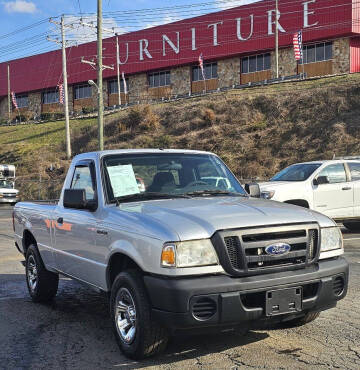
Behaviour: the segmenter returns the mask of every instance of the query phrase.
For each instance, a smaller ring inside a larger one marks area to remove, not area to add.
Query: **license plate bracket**
[[[291,313],[302,312],[302,287],[295,287],[293,288],[289,288],[277,290],[274,290],[266,292],[266,316],[274,316],[286,314]]]

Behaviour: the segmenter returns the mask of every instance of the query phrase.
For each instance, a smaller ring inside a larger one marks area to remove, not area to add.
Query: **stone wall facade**
[[[333,74],[351,73],[350,72],[350,39],[348,38],[344,38],[342,39],[334,40],[333,45]]]
[[[294,53],[294,49],[292,48],[286,48],[282,49],[279,49],[279,76],[289,76],[298,74],[297,69],[297,61],[295,60]],[[271,51],[271,64],[272,78],[276,78],[276,54],[274,50],[272,53]]]
[[[176,68],[172,70],[171,71],[171,76],[172,94],[177,95],[181,95],[189,93],[191,89],[191,66],[185,66],[183,67]]]
[[[218,78],[219,82],[218,87],[220,88],[225,87],[229,87],[240,83],[240,65],[241,57],[234,57],[236,58],[231,58],[223,60],[218,61]]]
[[[147,99],[148,91],[148,81],[146,72],[141,74],[132,76],[129,77],[129,100],[130,102],[134,102],[141,101]]]

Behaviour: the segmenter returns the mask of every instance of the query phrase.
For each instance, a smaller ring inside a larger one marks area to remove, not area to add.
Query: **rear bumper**
[[[273,274],[239,278],[232,278],[226,275],[173,279],[167,279],[145,275],[144,281],[152,303],[152,314],[154,319],[160,322],[165,326],[174,329],[180,329],[235,325],[253,326],[260,321],[266,321],[273,320],[282,321],[303,315],[307,312],[314,311],[322,311],[336,306],[337,301],[344,298],[347,292],[349,269],[347,261],[343,258],[339,258],[331,260],[323,261],[306,269]],[[265,294],[269,291],[296,287],[302,287],[303,294],[302,303],[302,311],[273,317],[266,316],[265,309]],[[194,317],[193,312],[194,304],[201,298],[212,301],[216,307],[215,312],[209,319],[201,320]],[[339,294],[334,293],[334,279],[341,276],[344,286],[343,291]]]

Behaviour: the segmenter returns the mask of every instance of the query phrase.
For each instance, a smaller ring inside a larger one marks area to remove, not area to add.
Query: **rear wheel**
[[[138,360],[158,354],[165,349],[168,339],[167,330],[151,319],[150,312],[151,308],[148,300],[143,282],[138,272],[133,270],[120,273],[114,281],[111,292],[110,306],[114,332],[116,337],[117,342],[121,350],[127,357]]]
[[[53,273],[47,270],[46,269],[36,246],[32,244],[28,249],[26,255],[26,279],[29,293],[31,297],[34,302],[46,302],[52,300],[56,294],[58,289],[58,284],[59,278],[58,274]]]
[[[300,318],[298,318],[282,323],[282,326],[289,327],[299,327],[307,324],[313,321],[319,317],[320,313],[321,312],[309,312],[304,316]]]
[[[344,222],[343,225],[349,230],[353,232],[360,232],[360,221],[355,221],[353,222]]]

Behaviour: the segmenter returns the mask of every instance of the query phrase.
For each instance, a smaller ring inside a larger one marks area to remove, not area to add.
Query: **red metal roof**
[[[204,60],[221,59],[238,55],[255,53],[265,50],[274,49],[274,34],[269,35],[269,11],[275,9],[275,0],[264,0],[264,1],[185,20],[126,34],[119,36],[121,55],[121,61],[128,61],[120,67],[126,74],[130,74],[194,63],[198,61],[199,54],[203,52]],[[293,34],[303,28],[304,42],[329,39],[357,35],[360,31],[360,0],[279,0],[281,16],[279,22],[285,31],[280,33],[279,45],[283,47],[292,45]],[[54,51],[0,64],[0,96],[7,95],[7,78],[6,65],[10,64],[11,76],[11,90],[17,93],[39,90],[55,87],[62,79],[61,51]],[[67,49],[69,83],[74,84],[96,78],[96,73],[90,66],[79,62],[82,56],[88,59],[96,58],[96,41]],[[116,38],[104,39],[104,64],[111,65],[116,63]],[[104,70],[104,79],[116,76],[115,70]],[[143,49],[143,60],[141,60],[140,42],[144,48],[148,42],[148,55]],[[217,45],[213,34],[217,26]],[[238,36],[238,24],[241,31]],[[306,21],[309,27],[304,28]],[[193,40],[195,34],[195,45]],[[274,21],[274,11],[272,19]]]

